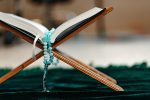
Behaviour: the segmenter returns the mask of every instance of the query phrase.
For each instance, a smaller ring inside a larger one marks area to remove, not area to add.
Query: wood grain
[[[43,56],[43,52],[41,50],[41,52],[35,55],[35,58],[37,59],[31,58],[29,59],[14,69],[6,74],[0,78],[0,84],[1,84],[10,78],[15,75],[19,72],[25,68],[29,65],[33,63],[33,62],[37,60],[41,57]]]
[[[93,71],[98,74],[104,77],[110,81],[116,84],[117,84],[117,81],[113,78],[109,76],[102,72],[101,72],[93,67],[90,66],[85,64],[77,59],[74,58],[70,56],[63,52],[63,54],[60,50],[56,50],[58,51],[62,54],[66,56],[68,59],[72,60],[77,63],[83,66],[83,67]]]
[[[73,67],[78,70],[93,78],[107,86],[111,88],[112,90],[117,91],[124,91],[124,89],[118,85],[108,80],[106,80],[108,79],[104,77],[101,75],[96,73],[83,65],[78,63],[71,59],[67,59],[69,58],[67,56],[62,54],[59,52],[54,50],[53,52],[54,56],[63,61],[64,62],[65,62]]]
[[[110,77],[109,77],[105,74],[101,73],[103,72],[98,72],[98,71],[92,68],[91,67],[84,64],[77,60],[67,57],[66,57],[58,52],[53,50],[54,56],[57,58],[70,65],[84,73],[104,84],[116,91],[123,91],[123,89],[114,83],[116,82],[116,81]],[[0,79],[0,84],[4,82],[19,72],[32,63],[41,57],[42,57],[43,54],[42,51],[36,55],[36,60],[32,58],[29,59],[19,66],[2,77]],[[62,40],[52,46],[53,48],[54,49],[61,44],[72,37],[79,32],[96,21],[99,17],[100,18],[105,15],[111,11],[112,11],[113,8],[111,7],[107,9],[102,14],[89,22],[75,31],[71,34],[66,37]],[[32,44],[34,40],[31,38],[23,34],[11,27],[4,23],[0,22],[0,26],[4,27],[6,30],[10,31],[20,38]],[[37,42],[36,46],[41,49],[43,50],[43,48],[42,44],[38,43]]]
[[[64,42],[71,38],[78,33],[87,27],[92,24],[96,21],[104,16],[113,10],[113,7],[110,7],[108,8],[101,14],[87,23],[85,24],[81,27],[67,36],[63,39],[57,43],[56,43],[52,46],[55,48]]]

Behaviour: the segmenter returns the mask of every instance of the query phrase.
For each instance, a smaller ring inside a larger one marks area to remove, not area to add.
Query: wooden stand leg
[[[90,70],[91,70],[100,75],[104,77],[114,83],[117,84],[117,81],[111,77],[102,72],[99,71],[93,67],[90,66],[85,64],[82,62],[70,56],[65,53],[63,53],[59,51],[59,53],[64,54],[68,59],[72,60],[77,63],[78,63],[84,67],[89,69]]]
[[[41,52],[35,55],[35,58],[37,59],[31,58],[20,65],[11,71],[6,74],[0,78],[0,84],[1,84],[10,78],[15,75],[22,70],[32,63],[38,59],[43,56],[43,51],[41,51]]]
[[[70,65],[84,73],[95,79],[111,88],[116,91],[125,91],[121,87],[115,84],[116,82],[115,80],[103,73],[102,73],[95,69],[90,67],[91,66],[86,65],[83,63],[73,58],[69,57],[67,57],[63,55],[57,51],[53,51],[55,57],[56,57],[66,63]],[[43,53],[41,52],[36,55],[36,60],[32,58],[31,58],[16,68],[0,78],[0,84],[1,84],[19,72],[32,63],[38,59],[43,56]],[[111,7],[109,8],[101,15],[95,18],[86,24],[82,26],[82,27],[75,31],[71,34],[66,37],[62,40],[57,43],[56,42],[53,46],[53,49],[57,47],[59,45],[73,36],[77,33],[81,31],[81,30],[85,28],[94,22],[99,18],[110,12],[113,8]],[[14,33],[19,37],[27,41],[32,44],[33,43],[33,39],[30,38],[25,35],[24,35],[20,32],[7,25],[4,23],[0,22],[0,26],[1,26],[10,31]],[[37,44],[36,46],[40,48],[41,49],[43,49],[42,44],[38,43]]]
[[[67,58],[65,55],[63,55],[57,51],[53,51],[54,56],[66,63],[70,65],[80,71],[95,79],[100,82],[107,86],[116,91],[124,91],[124,89],[116,84],[108,80],[104,77],[98,74],[87,68],[83,67],[84,66],[80,64],[75,62],[75,61],[72,60]]]
[[[104,77],[87,68],[86,68],[82,65],[78,63],[71,59],[68,59],[68,58],[64,56],[60,53],[57,51],[53,51],[55,57],[56,57],[61,60],[77,69],[86,74],[99,81],[100,82],[101,82],[111,88],[116,91],[124,91],[122,90],[124,89],[119,86],[108,80]],[[2,77],[0,79],[0,84],[1,84],[16,74],[32,63],[35,61],[33,58],[31,58],[25,62],[13,70]],[[41,52],[36,55],[36,60],[40,58],[43,54],[43,52]]]

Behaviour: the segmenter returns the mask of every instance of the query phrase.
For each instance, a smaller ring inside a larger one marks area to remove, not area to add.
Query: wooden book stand
[[[58,46],[78,33],[82,30],[96,21],[97,19],[102,17],[113,10],[113,8],[111,7],[109,7],[101,14],[87,23],[80,27],[80,28],[73,32],[69,35],[60,41],[52,45],[53,51],[53,55],[60,60],[68,64],[76,69],[93,78],[100,82],[109,87],[113,90],[118,91],[123,91],[125,90],[118,85],[117,84],[116,80],[105,74],[92,67],[85,64],[76,59],[73,58],[63,53],[56,49],[57,45]],[[43,56],[43,51],[42,51],[35,55],[35,58],[37,59],[31,58],[29,59],[17,67],[0,78],[0,84],[1,84],[19,72],[35,61],[39,59],[39,58]],[[1,26],[7,30],[10,31],[20,38],[23,39],[28,42],[32,44],[33,44],[34,39],[33,39],[29,37],[17,30],[4,23],[0,22],[0,26]],[[42,50],[43,50],[43,45],[38,42],[37,42],[36,46]]]

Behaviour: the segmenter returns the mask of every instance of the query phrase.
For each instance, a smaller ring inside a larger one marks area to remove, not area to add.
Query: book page
[[[42,25],[38,23],[34,22],[24,18],[16,16],[12,14],[8,14],[6,13],[0,12],[0,20],[10,25],[20,29],[26,31],[30,33],[35,36],[39,34],[41,37],[42,37],[45,32],[49,30],[48,29]],[[29,35],[28,33],[26,34]]]
[[[78,16],[67,21],[62,24],[57,28],[56,29],[52,36],[52,38],[51,42],[54,43],[56,38],[60,35],[58,34],[60,34],[64,31],[68,29],[70,27],[76,25],[84,20],[85,20],[95,15],[103,10],[103,9],[96,7],[93,8],[79,15]]]
[[[9,14],[1,12],[0,13],[0,20],[12,26],[15,26],[13,27],[22,31],[24,31],[23,33],[33,38],[36,38],[34,37],[33,36],[39,35],[41,36],[40,40],[43,41],[41,40],[44,34],[44,33],[48,31],[48,29],[42,25],[37,23],[21,17],[13,15],[14,14]],[[101,12],[103,9],[96,7],[93,8],[79,15],[78,16],[67,21],[62,24],[57,28],[56,29],[52,35],[51,40],[52,43],[54,43],[56,39],[57,38],[61,39],[61,37],[64,37],[70,33],[66,33],[69,32],[74,31],[76,29],[82,24],[84,23],[83,21]],[[30,32],[31,34],[29,34]],[[33,35],[31,36],[29,35]]]

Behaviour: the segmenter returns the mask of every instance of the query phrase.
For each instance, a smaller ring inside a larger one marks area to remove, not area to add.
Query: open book
[[[95,7],[91,9],[71,19],[65,22],[56,28],[56,29],[52,35],[51,39],[51,43],[53,43],[58,42],[64,38],[68,35],[70,34],[81,27],[85,24],[92,20],[94,18],[98,16],[104,11],[105,11],[105,9],[97,8],[99,7]],[[14,28],[23,33],[31,38],[35,39],[36,35],[40,35],[40,37],[38,41],[41,43],[42,43],[42,38],[44,35],[46,31],[47,33],[48,29],[46,27],[40,24],[29,20],[15,15],[6,13],[0,12],[0,22],[4,23]]]
[[[118,91],[124,91],[122,87],[121,87],[117,84],[116,80],[105,74],[97,70],[92,67],[85,64],[77,59],[71,57],[61,52],[59,52],[61,51],[55,48],[65,41],[69,39],[79,32],[83,29],[95,22],[97,19],[107,14],[113,10],[113,7],[105,8],[106,9],[101,9],[97,7],[94,8],[70,20],[65,22],[57,28],[56,29],[52,34],[51,41],[53,43],[52,46],[53,49],[52,50],[53,55],[60,60],[66,63],[94,79],[100,82],[109,87],[113,90]],[[38,59],[43,56],[43,47],[44,42],[42,38],[45,37],[45,33],[47,33],[48,29],[42,25],[39,24],[23,18],[10,14],[8,14],[0,12],[0,26],[13,33],[20,38],[32,44],[36,40],[39,35],[41,36],[39,40],[38,39],[38,44],[36,45],[35,46],[41,49],[42,49],[42,51],[35,55],[35,57],[36,59],[31,58],[27,60],[23,63],[17,67],[0,78],[0,84],[1,84],[7,80],[12,77],[25,68],[29,65],[36,61]]]

